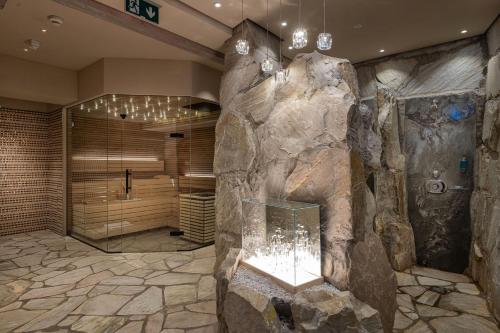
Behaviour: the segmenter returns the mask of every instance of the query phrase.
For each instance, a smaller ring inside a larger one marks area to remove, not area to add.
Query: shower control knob
[[[441,180],[431,179],[433,180],[427,180],[426,183],[426,188],[429,193],[437,194],[441,194],[446,192],[447,190],[447,185]]]

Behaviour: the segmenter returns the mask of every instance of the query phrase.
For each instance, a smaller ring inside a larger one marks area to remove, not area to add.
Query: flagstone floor
[[[215,314],[215,282],[213,278],[214,250],[212,246],[190,252],[170,252],[107,254],[69,237],[61,237],[49,231],[41,231],[0,237],[0,332],[84,332],[101,333],[108,332],[131,333],[216,333],[217,320]]]
[[[398,305],[394,327],[394,332],[417,333],[500,333],[498,326],[488,310],[484,296],[474,283],[467,276],[423,267],[413,267],[412,269],[400,273],[396,272],[398,283],[397,301]]]

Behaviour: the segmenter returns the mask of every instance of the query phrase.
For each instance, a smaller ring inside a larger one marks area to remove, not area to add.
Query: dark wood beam
[[[5,6],[7,2],[7,0],[0,0],[0,9],[3,9]]]
[[[202,57],[205,57],[219,64],[224,64],[224,54],[220,52],[193,41],[153,24],[119,10],[103,4],[95,0],[52,0],[62,5],[75,9],[92,16],[139,33],[164,43],[190,52]],[[7,0],[0,0],[0,2]]]

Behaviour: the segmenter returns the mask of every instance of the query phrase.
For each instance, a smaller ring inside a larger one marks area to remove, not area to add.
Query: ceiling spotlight
[[[41,44],[39,41],[33,39],[29,39],[24,42],[28,49],[35,51],[38,50]]]
[[[289,50],[293,50],[293,46],[290,45],[288,48]]]
[[[41,32],[46,33],[47,31],[47,29],[43,28],[42,27]]]
[[[466,34],[468,31],[464,29],[464,30],[461,31],[461,34]]]
[[[53,25],[58,27],[62,25],[64,23],[64,19],[61,17],[54,15],[49,15],[47,18],[49,22],[53,24]]]
[[[282,27],[286,27],[287,26],[287,22],[286,21],[282,21],[281,24]]]
[[[214,7],[218,8],[222,7],[222,5],[221,0],[214,0],[213,3]]]
[[[384,53],[385,51],[385,49],[380,49],[379,51],[380,53]]]
[[[363,25],[361,24],[357,24],[352,27],[355,29],[359,29],[363,28]]]
[[[28,52],[29,51],[28,48],[24,48],[24,52]]]

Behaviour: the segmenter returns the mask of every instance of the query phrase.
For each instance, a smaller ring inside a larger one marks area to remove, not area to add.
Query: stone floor
[[[498,326],[488,310],[485,299],[481,292],[468,276],[421,267],[415,267],[403,273],[396,273],[398,284],[397,302],[398,306],[394,327],[394,332],[416,333],[426,333],[430,332],[445,333],[500,333]]]
[[[215,301],[215,282],[212,275],[214,260],[214,250],[212,246],[190,252],[176,252],[106,254],[69,237],[62,237],[46,231],[0,237],[0,332],[70,332],[169,333],[212,333],[216,331]]]

